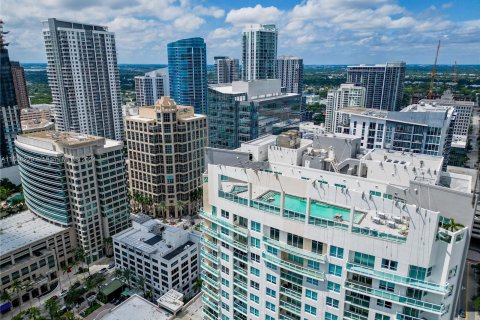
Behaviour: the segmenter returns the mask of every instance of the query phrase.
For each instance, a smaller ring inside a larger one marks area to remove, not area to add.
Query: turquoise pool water
[[[24,198],[25,197],[21,194],[17,194],[11,197],[6,201],[8,205],[12,205],[15,199],[16,200],[23,200]]]
[[[330,220],[334,220],[335,215],[341,215],[344,221],[350,221],[350,210],[345,208],[334,206],[311,200],[310,216]],[[302,213],[306,213],[306,199],[286,194],[285,197],[285,209],[286,209]],[[274,191],[269,191],[259,198],[261,201],[275,206],[280,207],[280,200],[281,194]],[[359,223],[365,214],[359,212],[355,212],[354,217],[354,223]]]

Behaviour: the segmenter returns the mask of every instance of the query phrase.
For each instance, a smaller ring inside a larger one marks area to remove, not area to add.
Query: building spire
[[[9,31],[3,31],[3,24],[4,24],[3,20],[0,19],[0,49],[5,49],[6,45],[7,47],[9,43],[5,42],[5,35],[9,33]]]

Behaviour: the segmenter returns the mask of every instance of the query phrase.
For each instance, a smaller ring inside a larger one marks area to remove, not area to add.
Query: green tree
[[[180,213],[180,217],[183,216],[183,212],[186,207],[187,209],[188,203],[186,201],[178,200],[176,202],[177,213],[178,212]]]
[[[136,288],[142,291],[142,295],[145,295],[145,285],[146,281],[145,277],[142,276],[138,276],[136,279]]]
[[[69,265],[68,267],[66,264],[62,265],[62,272],[65,276],[66,273],[69,280],[70,285],[71,287],[71,280],[70,275],[68,271],[69,269]]]
[[[457,223],[456,222],[454,219],[449,219],[449,221],[441,226],[447,230],[454,232],[459,230],[465,227],[464,226],[464,225]]]
[[[28,314],[28,318],[31,320],[36,320],[40,319],[41,315],[41,314],[40,310],[36,307],[31,307],[25,312]]]
[[[85,266],[86,265],[89,276],[92,274],[90,274],[89,265],[89,258],[86,253],[82,248],[77,248],[74,253],[75,259],[77,262],[81,263]]]
[[[202,286],[203,280],[202,280],[199,278],[198,277],[195,281],[195,282],[192,287],[192,288],[194,292],[198,292],[201,288]]]
[[[68,311],[61,316],[61,320],[77,320],[80,318],[75,317],[74,313],[72,311]]]
[[[59,306],[55,299],[48,299],[45,303],[45,308],[47,311],[49,315],[51,320],[53,320],[57,318],[59,311]]]
[[[122,272],[123,278],[127,284],[129,288],[130,290],[132,286],[132,282],[136,280],[135,279],[134,273],[130,269],[126,268],[124,269],[123,270],[123,274]]]
[[[19,279],[15,279],[12,284],[11,289],[15,294],[15,297],[17,297],[19,301],[19,310],[21,311],[22,302],[21,300],[20,293],[23,289],[23,283]]]
[[[165,214],[167,210],[167,205],[165,201],[161,201],[160,203],[156,204],[156,209],[161,213],[162,217],[166,218],[165,217]]]
[[[10,301],[12,300],[12,296],[11,295],[8,291],[9,290],[4,290],[0,296],[0,300],[3,301]]]

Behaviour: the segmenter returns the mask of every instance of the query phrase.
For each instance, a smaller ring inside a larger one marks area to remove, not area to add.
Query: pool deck
[[[395,228],[389,226],[388,224],[393,222],[392,219],[393,219],[392,214],[388,213],[384,213],[387,219],[378,219],[379,217],[375,211],[371,210],[370,211],[358,210],[364,214],[363,218],[357,223],[354,222],[354,226],[387,233],[394,235],[401,236],[405,236],[404,232],[409,230],[405,220],[401,223],[395,223]],[[252,199],[257,199],[269,191],[274,191],[267,188],[262,188],[254,187],[252,191]],[[222,190],[225,192],[230,192],[234,186],[238,186],[240,185],[244,186],[248,185],[244,183],[232,182],[222,182]],[[243,198],[248,199],[248,191],[247,191],[236,194],[236,195]],[[331,205],[335,206],[335,204],[323,202],[316,199],[311,199],[324,204]],[[344,221],[344,223],[348,224],[348,221]],[[322,216],[317,215],[318,218]],[[269,202],[264,202],[267,204]],[[375,217],[376,222],[374,222]]]

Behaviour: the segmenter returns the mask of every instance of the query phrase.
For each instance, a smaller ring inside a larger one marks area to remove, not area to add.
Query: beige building
[[[154,106],[140,107],[138,115],[126,117],[125,123],[128,153],[129,188],[132,194],[139,193],[152,199],[156,213],[166,212],[168,216],[177,216],[190,210],[195,196],[195,192],[201,185],[201,177],[205,167],[203,149],[207,144],[207,116],[194,114],[194,107],[176,105],[175,101],[167,97],[161,97]],[[180,202],[189,204],[184,206],[179,206]]]
[[[42,107],[30,108],[25,108],[21,110],[21,114],[20,117],[21,121],[36,120],[51,120],[51,113],[49,108],[45,107],[44,108],[42,104]]]
[[[0,236],[0,245],[1,249],[0,264],[1,281],[0,285],[1,293],[5,290],[10,293],[13,306],[17,306],[43,294],[57,286],[62,266],[70,264],[73,260],[74,250],[76,246],[74,230],[71,228],[67,228],[51,224],[41,219],[29,211],[25,211],[2,220]],[[21,283],[22,287],[17,292],[17,286],[13,283]]]

